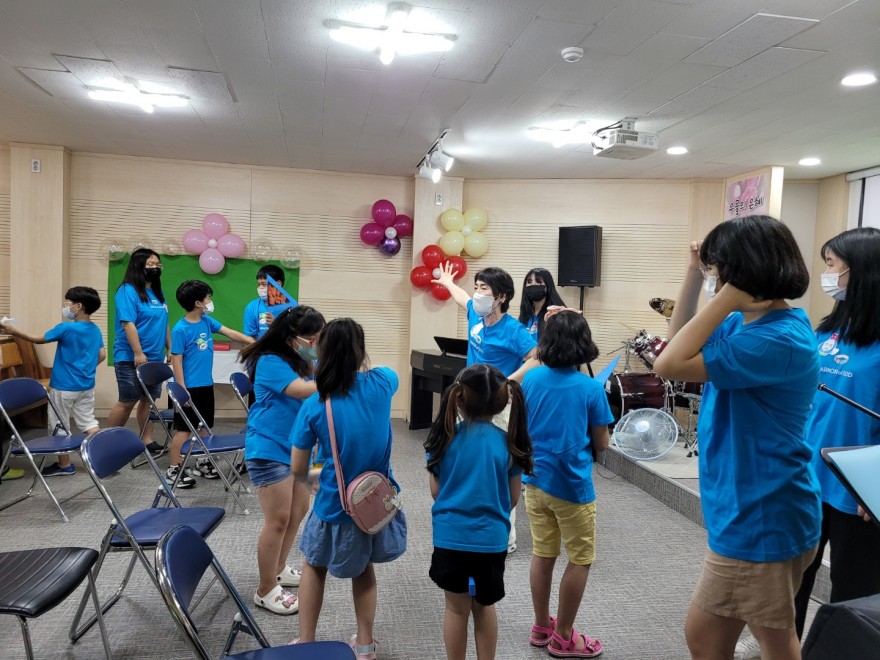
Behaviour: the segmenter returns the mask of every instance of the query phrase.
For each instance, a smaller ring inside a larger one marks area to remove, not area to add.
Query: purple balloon
[[[397,236],[402,238],[412,235],[413,231],[413,221],[409,216],[401,214],[402,215],[397,215],[392,226],[397,230]]]
[[[241,257],[245,250],[245,245],[243,241],[238,235],[230,233],[223,236],[217,241],[217,249],[222,253],[224,257],[233,258]]]
[[[225,217],[218,213],[211,213],[206,215],[202,222],[202,228],[205,234],[210,238],[217,240],[229,231],[229,224]]]
[[[392,256],[398,253],[401,247],[401,241],[397,238],[383,238],[379,244],[381,251],[388,256]]]
[[[363,225],[360,231],[360,238],[365,244],[372,245],[377,245],[384,237],[385,227],[376,223],[368,223]]]
[[[182,238],[182,243],[186,251],[193,254],[201,254],[204,250],[208,248],[208,242],[209,238],[204,232],[194,229],[186,232],[185,233]]]
[[[222,253],[217,248],[208,248],[199,256],[199,265],[204,272],[211,275],[219,273],[225,267],[225,259]]]
[[[396,209],[391,201],[384,199],[380,199],[373,204],[371,213],[373,220],[384,228],[390,226],[394,223],[396,215]]]

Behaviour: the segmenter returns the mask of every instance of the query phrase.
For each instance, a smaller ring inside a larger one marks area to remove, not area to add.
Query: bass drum
[[[620,419],[623,415],[632,410],[643,408],[661,409],[666,407],[668,394],[666,381],[652,373],[633,373],[627,374],[613,373],[606,384],[606,390],[609,402],[616,419]]]

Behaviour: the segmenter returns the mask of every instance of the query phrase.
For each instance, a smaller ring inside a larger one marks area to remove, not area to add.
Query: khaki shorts
[[[555,497],[531,485],[527,485],[525,494],[526,510],[529,518],[533,543],[533,554],[538,557],[553,558],[560,556],[561,541],[564,544],[569,561],[576,565],[591,565],[595,560],[595,534],[596,512],[595,502],[584,504],[575,503]]]
[[[795,628],[794,597],[800,586],[804,570],[810,565],[815,556],[816,547],[799,556],[782,562],[754,562],[728,558],[707,550],[701,575],[693,596],[692,605],[713,614],[768,628],[780,629]]]
[[[98,422],[94,415],[95,391],[94,388],[84,391],[66,391],[53,389],[49,391],[49,397],[67,427],[70,428],[70,421],[72,417],[75,427],[72,431],[81,433],[99,427]],[[59,421],[51,405],[48,408],[48,432],[52,434]]]

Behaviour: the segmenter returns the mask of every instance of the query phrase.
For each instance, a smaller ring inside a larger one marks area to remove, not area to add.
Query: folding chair
[[[192,437],[182,445],[181,452],[183,458],[178,476],[172,484],[172,489],[180,476],[184,474],[187,463],[192,456],[206,457],[225,484],[225,489],[229,491],[245,515],[249,515],[249,511],[232,485],[232,481],[238,481],[247,493],[251,492],[234,468],[233,462],[228,459],[227,454],[244,453],[245,435],[239,433],[219,435],[214,435],[197,408],[190,399],[189,393],[177,383],[168,382],[168,395],[174,406],[189,428]],[[199,425],[207,431],[209,435],[201,436],[183,409],[187,404],[199,421]],[[220,457],[225,461],[230,471],[229,477],[220,469],[215,461],[215,457]]]
[[[254,391],[254,386],[247,374],[243,372],[233,372],[230,377],[230,383],[236,396],[246,413],[249,411],[249,405],[246,398]]]
[[[174,413],[173,408],[159,409],[155,401],[149,392],[149,388],[163,383],[174,377],[170,367],[163,362],[148,362],[139,366],[136,371],[137,377],[145,396],[150,401],[150,409],[147,422],[140,430],[140,438],[143,439],[148,423],[160,423],[166,436],[160,456],[168,452],[168,444],[172,438],[171,430],[173,426]],[[141,462],[136,464],[132,464],[133,469],[145,463]]]
[[[211,655],[191,617],[190,602],[209,566],[233,603],[237,611],[220,657],[244,660],[307,660],[350,660],[356,658],[354,651],[344,642],[314,642],[272,648],[247,606],[204,539],[191,529],[181,526],[167,532],[159,542],[155,557],[160,591],[173,618],[184,635],[195,656],[201,660],[212,660],[215,656]],[[239,632],[253,636],[260,645],[259,649],[229,655]]]
[[[100,611],[105,614],[120,598],[130,578],[136,561],[140,561],[155,585],[159,586],[153,564],[147,557],[147,552],[155,548],[165,532],[179,525],[188,525],[200,537],[207,538],[225,517],[225,509],[217,507],[201,507],[185,508],[181,506],[147,449],[133,431],[118,426],[99,431],[83,441],[81,451],[84,465],[113,517],[101,544],[100,552],[94,569],[95,581],[109,552],[131,552],[132,556],[121,583],[113,595],[101,605]],[[112,499],[104,484],[104,479],[118,471],[128,463],[142,455],[160,481],[151,506],[126,516]],[[88,594],[81,601],[70,630],[70,638],[75,642],[98,620],[94,616],[80,626]]]
[[[46,457],[58,454],[70,454],[78,451],[86,435],[82,434],[71,435],[67,423],[49,398],[46,388],[35,379],[21,377],[0,381],[0,411],[4,420],[12,432],[10,443],[0,465],[0,475],[12,456],[25,456],[35,473],[34,479],[26,493],[10,502],[0,506],[1,511],[30,497],[39,479],[65,523],[69,521],[58,500],[51,490],[42,474],[41,469]],[[55,429],[64,433],[36,437],[25,441],[11,419],[16,410],[41,404],[47,401],[60,421],[59,428]],[[86,488],[63,500],[65,502],[87,490]],[[39,465],[34,461],[35,456],[40,458]]]

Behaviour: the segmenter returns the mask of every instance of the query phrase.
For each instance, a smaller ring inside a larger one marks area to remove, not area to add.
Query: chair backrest
[[[246,373],[242,372],[233,372],[230,377],[230,382],[233,388],[238,395],[243,398],[251,394],[254,389],[252,382]]]
[[[0,406],[8,411],[26,407],[48,398],[47,392],[44,386],[34,379],[21,377],[8,379],[0,381]]]
[[[146,447],[134,432],[126,428],[120,427],[109,427],[85,438],[81,447],[81,453],[84,461],[99,478],[104,478],[114,473],[133,460],[146,452]]]
[[[17,345],[13,342],[7,342],[9,343],[0,344],[0,366],[3,370],[14,369],[23,365],[21,355]]]
[[[211,430],[200,413],[198,409],[192,401],[188,392],[178,384],[174,382],[169,382],[167,386],[169,396],[178,413],[182,418],[194,436],[198,436],[198,430],[193,424],[189,417],[185,414],[184,407],[189,402],[190,409],[193,411],[202,427],[210,433]]]
[[[163,383],[173,377],[173,372],[170,366],[162,362],[148,362],[137,367],[137,375],[142,384],[148,387]]]

